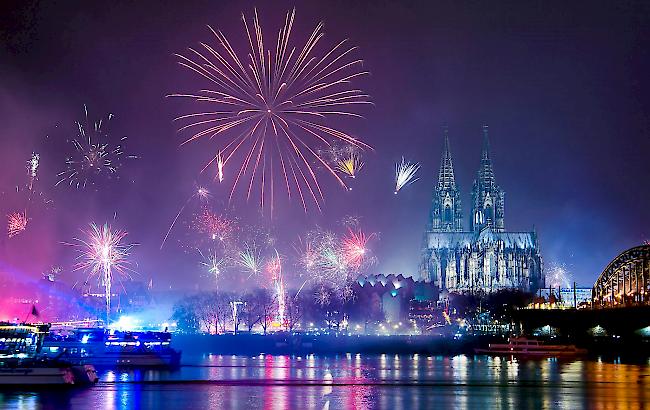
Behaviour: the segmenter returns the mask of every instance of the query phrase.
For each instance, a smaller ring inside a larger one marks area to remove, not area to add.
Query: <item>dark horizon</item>
[[[7,2],[0,7],[0,189],[4,214],[15,208],[14,187],[26,181],[25,164],[32,152],[41,153],[39,188],[54,204],[35,211],[30,227],[20,236],[0,238],[0,271],[34,279],[55,264],[69,271],[75,254],[61,242],[68,242],[92,221],[110,223],[129,232],[129,241],[138,243],[131,256],[143,282],[153,278],[159,288],[193,288],[207,282],[199,273],[197,257],[176,244],[187,232],[181,222],[162,252],[159,247],[170,222],[199,182],[213,190],[214,205],[225,207],[228,190],[198,174],[213,144],[206,140],[183,146],[173,118],[187,112],[186,104],[164,96],[202,87],[198,79],[180,68],[174,56],[203,41],[215,42],[206,25],[221,29],[231,39],[242,35],[240,12],[251,15],[256,6],[267,36],[273,39],[286,11],[296,6],[296,35],[303,36],[323,19],[327,45],[348,37],[371,74],[356,84],[370,94],[374,107],[362,110],[365,119],[353,122],[348,129],[375,149],[364,154],[365,165],[349,191],[342,190],[330,175],[320,174],[326,199],[322,214],[313,208],[304,213],[298,202],[279,199],[273,218],[259,213],[257,201],[238,197],[228,214],[273,231],[279,252],[290,257],[299,236],[317,225],[341,232],[339,221],[348,214],[358,216],[365,231],[380,234],[369,245],[379,262],[369,273],[417,274],[420,246],[440,161],[443,125],[448,127],[457,183],[461,186],[465,227],[469,228],[469,193],[479,165],[483,124],[489,125],[492,160],[497,182],[505,192],[505,227],[512,231],[537,230],[545,266],[566,265],[578,285],[591,286],[607,263],[619,253],[650,238],[649,192],[642,183],[650,176],[649,82],[650,62],[647,46],[650,35],[648,5],[641,2],[561,2],[473,4],[462,7],[453,2],[418,2],[407,5],[385,2],[274,3],[198,1],[177,10],[174,2],[50,3],[35,1]],[[90,120],[112,114],[113,139],[128,135],[128,150],[141,157],[124,165],[119,178],[95,189],[75,190],[66,185],[53,187],[62,168],[75,121],[82,119],[86,105]],[[402,156],[422,164],[418,181],[394,195],[393,166]],[[81,272],[62,276],[62,280],[74,284]]]

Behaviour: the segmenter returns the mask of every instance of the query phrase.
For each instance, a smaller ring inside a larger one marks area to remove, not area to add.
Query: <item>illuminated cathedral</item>
[[[465,227],[461,203],[461,193],[455,179],[447,129],[444,130],[444,143],[437,185],[434,190],[431,209],[423,242],[421,270],[421,278],[434,284],[441,292],[466,293],[488,293],[503,289],[517,289],[533,293],[544,285],[541,257],[536,232],[508,232],[505,228],[504,216],[505,206],[504,192],[496,183],[491,160],[487,126],[483,126],[483,144],[479,168],[472,188],[469,231]]]

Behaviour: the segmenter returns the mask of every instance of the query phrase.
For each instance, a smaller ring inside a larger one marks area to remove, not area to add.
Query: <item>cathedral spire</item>
[[[480,167],[478,173],[478,180],[482,183],[488,186],[492,186],[494,183],[494,174],[491,161],[490,154],[490,148],[488,132],[488,126],[484,124],[483,129],[483,142],[481,158]]]
[[[438,189],[441,190],[452,189],[456,190],[456,185],[453,166],[453,163],[449,145],[448,129],[444,126],[443,130],[444,142],[439,173]]]
[[[458,232],[462,231],[462,217],[460,193],[455,180],[452,157],[451,154],[447,127],[443,127],[443,149],[441,159],[438,182],[434,191],[430,223],[430,229],[436,232]]]
[[[502,232],[504,228],[504,193],[496,184],[490,156],[490,148],[487,125],[483,125],[483,144],[480,164],[472,193],[472,215],[471,226],[472,230],[476,232],[481,230],[487,226],[498,232]]]

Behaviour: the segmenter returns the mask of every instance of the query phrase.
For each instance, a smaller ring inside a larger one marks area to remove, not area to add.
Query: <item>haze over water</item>
[[[340,408],[499,408],[503,409],[554,408],[640,408],[650,400],[650,363],[626,364],[596,360],[575,360],[561,361],[553,359],[523,361],[482,356],[366,355],[350,354],[335,356],[270,356],[187,355],[184,360],[185,365],[176,371],[119,371],[109,370],[100,372],[100,382],[95,387],[62,393],[58,391],[10,392],[0,393],[0,407],[13,409],[64,408],[83,409],[181,408],[204,409],[227,408],[263,408],[268,409],[301,408],[333,409]]]

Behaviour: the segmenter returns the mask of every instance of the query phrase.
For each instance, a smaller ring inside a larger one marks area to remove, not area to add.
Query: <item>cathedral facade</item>
[[[472,188],[468,230],[464,224],[460,190],[456,183],[447,130],[444,130],[444,144],[437,185],[435,187],[426,231],[423,240],[421,271],[421,278],[435,284],[440,291],[459,293],[487,293],[503,289],[517,289],[532,293],[545,286],[542,265],[536,232],[506,232],[504,220],[505,208],[504,192],[496,183],[491,161],[487,126],[483,126],[483,144],[479,168]]]

